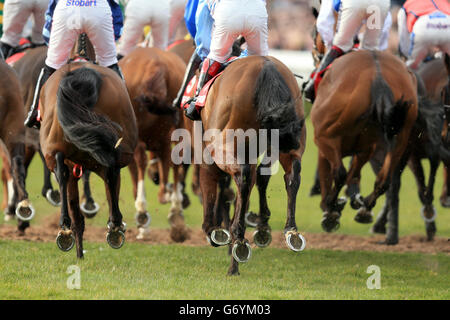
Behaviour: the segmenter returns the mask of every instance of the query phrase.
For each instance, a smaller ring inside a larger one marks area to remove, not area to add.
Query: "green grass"
[[[230,261],[225,248],[170,246],[153,246],[129,242],[120,250],[112,250],[104,243],[85,243],[86,256],[83,261],[76,261],[74,251],[67,254],[60,252],[54,243],[38,243],[0,240],[0,299],[229,299],[450,299],[450,257],[446,255],[405,254],[360,252],[338,252],[322,250],[307,250],[298,255],[286,249],[255,249],[249,263],[240,266],[241,277],[227,277],[226,273]],[[308,137],[307,147],[303,160],[302,183],[297,203],[297,223],[300,231],[313,232],[323,232],[320,225],[322,213],[319,207],[320,198],[308,198],[309,189],[312,185],[316,167],[317,149],[312,140],[313,132],[310,121],[307,121]],[[421,205],[417,195],[417,189],[412,173],[408,169],[403,176],[400,198],[400,236],[414,234],[425,234],[424,224],[420,216]],[[59,210],[49,205],[40,194],[42,183],[42,166],[37,156],[31,165],[27,185],[31,199],[38,213],[32,224],[41,224],[44,219]],[[281,168],[279,173],[272,178],[268,188],[269,205],[272,211],[271,225],[273,230],[282,230],[286,217],[286,196]],[[170,205],[160,205],[156,200],[157,188],[147,178],[146,187],[153,228],[168,228],[167,217]],[[120,206],[125,219],[130,228],[134,227],[134,202],[128,170],[124,169],[122,173],[122,184]],[[437,176],[435,195],[435,204],[438,211],[437,226],[437,236],[446,237],[450,236],[450,212],[440,207],[438,200],[442,184],[442,167]],[[92,188],[95,199],[103,208],[95,219],[87,221],[87,228],[92,225],[106,227],[107,209],[103,182],[97,177],[92,177]],[[352,221],[355,213],[348,205],[343,214],[338,233],[368,236],[369,227]],[[192,204],[185,212],[186,223],[192,228],[200,228],[202,221],[202,206],[189,190]],[[70,290],[66,288],[67,267],[76,263],[81,269],[81,290]],[[378,265],[381,269],[381,290],[370,290],[366,289],[367,269],[371,265]],[[363,170],[362,193],[366,195],[371,192],[375,178],[369,167]],[[255,189],[251,199],[251,209],[257,212],[258,196]],[[380,211],[385,200],[381,197],[373,213]]]
[[[109,249],[106,244],[86,243],[86,258],[82,261],[77,261],[72,254],[64,254],[58,251],[53,243],[30,243],[19,241],[0,241],[2,261],[0,265],[0,299],[230,299],[450,299],[450,261],[447,256],[437,255],[403,254],[359,252],[334,252],[323,250],[306,251],[299,255],[283,249],[273,249],[255,250],[251,262],[241,266],[241,277],[226,276],[229,260],[225,250],[206,247],[186,247],[178,245],[162,246],[151,246],[139,244],[128,244],[121,250]],[[68,290],[66,283],[69,276],[66,269],[73,264],[79,265],[81,272],[81,290]],[[366,271],[369,265],[378,265],[381,270],[381,290],[369,290],[365,284],[370,275]]]

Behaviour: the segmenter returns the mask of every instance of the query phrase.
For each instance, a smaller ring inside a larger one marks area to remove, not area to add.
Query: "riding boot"
[[[222,64],[218,62],[208,58],[206,58],[203,63],[197,87],[196,93],[189,106],[185,111],[185,116],[194,121],[201,120],[200,114],[196,107],[197,98],[200,93],[203,86],[222,70],[223,66]]]
[[[173,108],[178,109],[180,106],[186,88],[194,75],[196,71],[199,67],[201,63],[201,59],[198,55],[196,51],[194,51],[188,63],[182,84],[179,90],[176,98],[174,99],[172,104]]]
[[[343,55],[344,53],[342,50],[335,46],[333,46],[331,50],[328,51],[322,60],[321,63],[317,69],[313,78],[310,78],[304,89],[305,99],[310,102],[314,102],[315,96],[315,83],[318,76],[322,76],[323,73],[332,62],[337,58]]]
[[[41,70],[35,90],[34,95],[33,101],[26,119],[24,123],[27,127],[32,128],[34,127],[38,129],[40,128],[40,122],[37,120],[38,114],[39,98],[41,89],[50,76],[57,70],[46,65],[41,69]]]
[[[11,55],[14,50],[14,48],[8,44],[0,41],[0,58],[2,58],[5,60]]]

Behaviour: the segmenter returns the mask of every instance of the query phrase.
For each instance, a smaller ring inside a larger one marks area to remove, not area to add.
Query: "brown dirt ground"
[[[378,243],[384,240],[384,235],[359,236],[351,235],[319,233],[302,233],[307,242],[306,249],[326,249],[342,251],[352,251],[356,250],[365,251],[388,252],[405,252],[426,253],[430,254],[443,253],[450,256],[450,239],[439,237],[431,242],[426,241],[425,236],[421,235],[413,235],[401,237],[398,245],[392,246],[381,245]],[[18,235],[16,226],[8,225],[0,225],[0,239],[19,240],[42,242],[54,242],[58,231],[58,215],[52,215],[39,226],[32,226],[26,230],[26,235]],[[135,227],[130,227],[126,232],[127,242],[136,242],[148,244],[172,244],[177,243],[170,238],[170,229],[150,229],[150,234],[148,234],[144,240],[136,240],[137,230]],[[205,235],[201,229],[189,229],[189,238],[182,244],[188,246],[208,246]],[[105,242],[106,228],[99,227],[87,226],[84,236],[85,240],[93,242]],[[282,231],[272,232],[273,239],[270,246],[277,248],[287,248],[284,241],[284,237]],[[245,238],[252,239],[252,231],[250,231]]]

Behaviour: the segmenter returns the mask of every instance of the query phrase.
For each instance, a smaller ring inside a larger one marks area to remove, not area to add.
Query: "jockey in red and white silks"
[[[309,80],[304,89],[305,99],[313,102],[315,97],[315,86],[320,78],[331,63],[336,59],[352,49],[354,45],[354,38],[358,33],[363,23],[365,26],[364,32],[361,40],[360,49],[367,50],[378,50],[383,29],[387,19],[390,7],[390,0],[323,0],[319,14],[319,18],[324,9],[327,14],[334,9],[331,7],[334,5],[335,9],[339,8],[337,31],[333,39],[331,49],[327,52],[318,68],[315,71],[314,77]]]
[[[450,55],[450,3],[446,0],[407,0],[403,7],[398,13],[398,26],[400,42],[399,47],[401,53],[408,58],[407,65],[413,69],[417,69],[422,62],[431,52],[432,48],[437,48],[443,52]]]
[[[5,59],[13,53],[13,49],[19,46],[19,42],[21,38],[24,27],[31,15],[33,17],[34,24],[33,25],[31,39],[32,43],[38,45],[44,44],[44,40],[42,35],[42,31],[45,21],[45,13],[48,6],[49,0],[6,0],[3,13],[3,34],[0,41],[1,43],[0,47]]]
[[[185,115],[192,120],[200,120],[200,115],[195,106],[197,97],[202,87],[206,83],[216,75],[223,69],[223,65],[230,57],[234,41],[240,36],[244,37],[246,42],[249,55],[259,55],[264,56],[268,55],[268,17],[265,0],[205,0],[214,21],[211,39],[210,51],[202,66],[197,87],[196,95],[186,110]],[[197,30],[198,34],[203,30]]]
[[[148,0],[129,0],[125,10],[125,21],[123,34],[120,40],[118,48],[119,58],[127,55],[136,47],[143,34],[144,26],[151,25],[151,34],[153,42],[153,46],[164,50],[168,47],[169,31],[169,27],[170,11],[169,0],[160,0],[156,1]]]
[[[317,30],[321,36],[327,49],[331,48],[333,44],[333,40],[335,36],[335,32],[334,28],[336,23],[335,13],[339,14],[342,7],[342,2],[334,0],[322,0],[322,3],[320,7],[319,15],[316,22]],[[389,34],[392,24],[392,16],[389,10],[383,26],[381,37],[374,34],[366,34],[366,46],[377,41],[373,40],[369,37],[379,38],[377,49],[383,51],[388,48]],[[359,30],[366,21],[362,21],[356,14],[350,13],[346,16],[341,16],[337,26],[337,31],[340,25],[347,25],[351,23],[347,21],[341,19],[352,19],[360,26],[356,32],[359,32]],[[350,37],[353,45],[353,36],[346,34],[342,36],[346,38]]]

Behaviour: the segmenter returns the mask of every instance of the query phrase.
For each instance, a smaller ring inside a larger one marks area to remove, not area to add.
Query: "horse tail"
[[[382,129],[386,141],[391,149],[393,145],[397,134],[398,135],[402,129],[405,123],[410,104],[402,98],[398,101],[394,101],[394,95],[389,85],[382,76],[380,66],[378,61],[375,56],[377,71],[375,78],[372,83],[371,90],[371,110],[375,121],[378,122]]]
[[[96,113],[92,110],[98,100],[102,84],[102,80],[101,76],[97,71],[90,68],[80,68],[66,73],[62,79],[57,94],[57,116],[64,133],[66,140],[76,146],[77,148],[90,154],[97,162],[106,167],[112,167],[116,162],[118,156],[116,146],[118,140],[117,131],[122,129],[119,125],[106,117]]]
[[[270,130],[275,129],[279,130],[279,147],[281,152],[287,152],[300,148],[300,139],[302,128],[304,124],[304,119],[299,119],[296,110],[296,99],[294,99],[290,90],[285,80],[271,60],[265,58],[264,64],[257,79],[254,99],[257,110],[257,118],[262,129]]]
[[[448,53],[446,53],[445,56],[445,62],[448,74],[450,77],[450,57]]]

